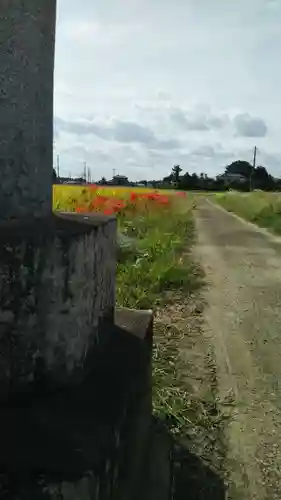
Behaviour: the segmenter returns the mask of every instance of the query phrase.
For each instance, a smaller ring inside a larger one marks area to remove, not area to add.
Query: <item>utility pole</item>
[[[252,189],[252,176],[255,170],[256,164],[256,158],[257,148],[255,145],[254,149],[253,166],[253,167],[250,173],[249,184],[249,190],[251,193]]]
[[[85,183],[87,182],[87,173],[86,162],[84,162],[84,171],[83,175]]]
[[[256,165],[256,158],[257,148],[255,145],[254,150],[254,156],[253,165],[253,169],[255,169]]]
[[[57,174],[59,180],[60,178],[60,158],[58,154],[57,156]]]
[[[91,183],[91,170],[89,166],[87,170],[87,174],[88,180],[87,178],[88,183]]]

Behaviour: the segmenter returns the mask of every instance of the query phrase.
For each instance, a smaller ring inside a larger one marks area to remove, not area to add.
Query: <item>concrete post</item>
[[[52,207],[53,117],[53,88],[56,0],[1,0],[0,5],[0,171],[1,178],[0,187],[0,219],[4,220],[28,216],[43,216],[50,212]]]

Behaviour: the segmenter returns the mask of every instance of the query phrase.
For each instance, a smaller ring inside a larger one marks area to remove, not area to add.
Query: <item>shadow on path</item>
[[[199,457],[189,451],[188,447],[178,443],[165,427],[158,420],[154,419],[151,428],[151,433],[148,454],[143,478],[145,478],[145,485],[140,485],[138,500],[226,500],[226,489],[223,479],[207,464]]]

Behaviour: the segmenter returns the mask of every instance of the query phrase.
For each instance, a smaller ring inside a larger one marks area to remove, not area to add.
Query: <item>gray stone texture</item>
[[[0,187],[0,219],[6,219],[29,215],[45,215],[51,211],[53,148],[53,88],[56,0],[1,0],[0,5],[0,165],[1,182]]]
[[[152,351],[153,319],[151,311],[142,311],[118,310],[111,326],[111,336],[106,348],[99,352],[88,374],[80,384],[42,398],[35,397],[23,405],[21,401],[2,404],[0,415],[0,499],[6,500],[135,500],[139,485],[147,479],[142,474],[150,433],[152,400],[151,395],[151,359]]]
[[[0,253],[0,397],[5,397],[9,393],[25,390],[26,386],[38,385],[55,386],[72,384],[74,375],[85,370],[90,352],[99,344],[103,343],[108,333],[107,325],[112,325],[115,304],[116,232],[116,219],[103,216],[90,216],[86,218],[82,215],[56,214],[41,220],[29,219],[13,225],[9,222],[0,224],[2,243]]]

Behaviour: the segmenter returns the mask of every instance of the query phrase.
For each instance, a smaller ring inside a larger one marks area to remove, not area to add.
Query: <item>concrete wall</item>
[[[82,215],[53,215],[39,221],[30,219],[20,224],[0,224],[2,243],[0,253],[0,399],[36,386],[38,390],[66,385],[72,385],[87,368],[87,363],[98,344],[104,344],[109,336],[110,329],[107,325],[112,325],[115,305],[116,231],[116,219],[99,216],[92,216],[86,219]]]
[[[56,0],[1,0],[0,5],[1,28],[0,33],[0,172],[1,176],[0,191],[0,219],[23,216],[27,214],[42,215],[51,212],[53,144],[53,83]]]
[[[152,315],[150,311],[139,311],[119,310],[116,315],[111,338],[106,348],[98,357],[90,372],[80,385],[40,399],[36,398],[26,406],[21,404],[2,405],[0,415],[0,492],[2,500],[135,500],[139,489],[140,481],[146,481],[145,477],[141,478],[148,442],[151,419],[151,363],[152,341]]]

